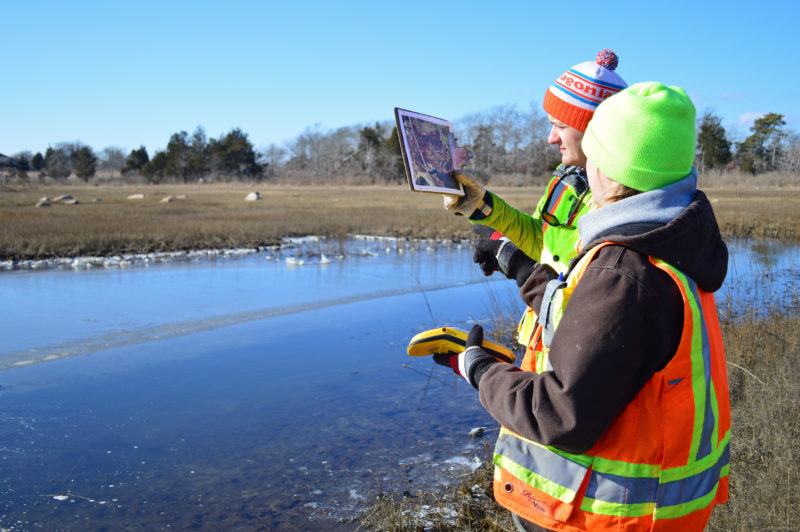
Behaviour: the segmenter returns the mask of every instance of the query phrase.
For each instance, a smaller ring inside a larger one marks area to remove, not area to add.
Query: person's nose
[[[561,142],[560,136],[558,135],[556,131],[555,126],[552,126],[548,136],[548,143],[552,145],[560,144]]]

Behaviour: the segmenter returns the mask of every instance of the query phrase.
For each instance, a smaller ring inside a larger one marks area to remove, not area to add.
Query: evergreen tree
[[[187,165],[187,174],[192,178],[196,179],[208,174],[210,167],[209,147],[207,137],[204,128],[198,125],[189,142],[189,149]]]
[[[97,158],[92,149],[87,146],[81,146],[71,154],[71,160],[73,168],[77,176],[87,182],[90,177],[94,176],[96,172]]]
[[[208,148],[216,171],[224,175],[233,176],[240,178],[245,176],[258,177],[262,175],[263,167],[256,162],[256,153],[246,134],[238,128],[234,128],[228,133],[222,136],[217,140],[212,140]]]
[[[149,163],[150,159],[145,146],[140,146],[140,148],[131,151],[126,160],[125,165],[122,170],[122,174],[124,175],[130,172],[142,173],[143,168]]]
[[[40,152],[38,152],[32,157],[31,163],[33,170],[37,171],[41,171],[44,165],[44,158]]]
[[[164,171],[166,175],[180,178],[184,182],[188,181],[190,173],[189,163],[190,155],[190,149],[188,139],[188,135],[186,131],[182,131],[172,135],[167,145],[165,165]]]
[[[17,166],[17,173],[19,176],[21,172],[26,172],[31,169],[30,162],[32,157],[29,151],[26,151],[15,154],[13,158],[16,162]]]
[[[783,139],[787,136],[783,128],[785,122],[782,114],[768,113],[762,117],[756,120],[749,130],[753,133],[739,145],[737,152],[737,158],[742,169],[754,173],[762,171],[768,171],[776,169]]]
[[[381,158],[380,148],[383,137],[383,131],[381,125],[376,122],[375,127],[366,126],[359,131],[359,140],[357,152],[362,171],[373,180],[383,172],[385,165]]]
[[[715,115],[710,112],[706,112],[701,118],[698,130],[697,145],[697,165],[701,171],[728,164],[731,159],[731,144],[726,138],[726,133],[724,128],[721,124],[721,118]]]
[[[141,173],[150,183],[157,184],[163,180],[166,174],[166,170],[168,162],[168,157],[166,152],[162,151],[157,151],[151,160],[150,160],[141,167]],[[145,149],[143,147],[139,149]]]

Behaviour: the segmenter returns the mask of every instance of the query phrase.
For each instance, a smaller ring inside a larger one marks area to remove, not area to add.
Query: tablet
[[[454,167],[456,147],[453,127],[453,123],[439,118],[395,107],[398,136],[409,186],[412,191],[443,193],[464,196],[459,184],[451,174]]]

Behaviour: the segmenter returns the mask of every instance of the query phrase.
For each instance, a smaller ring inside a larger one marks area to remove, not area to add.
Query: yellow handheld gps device
[[[459,353],[465,350],[468,333],[460,329],[451,327],[441,327],[419,333],[410,340],[407,351],[410,356],[423,356],[441,353]],[[497,343],[490,338],[484,337],[481,347],[490,355],[501,361],[512,363],[516,360],[514,353],[506,347]]]

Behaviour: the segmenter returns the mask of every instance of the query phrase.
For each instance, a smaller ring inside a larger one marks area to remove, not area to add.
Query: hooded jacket
[[[579,230],[584,244],[573,265],[589,250],[604,241],[619,243],[599,250],[576,287],[550,345],[549,360],[553,370],[540,373],[524,371],[510,364],[491,364],[480,377],[479,390],[481,402],[497,421],[523,437],[573,453],[583,453],[590,449],[654,374],[665,367],[677,350],[683,327],[683,301],[676,285],[666,273],[650,263],[648,256],[662,259],[692,278],[703,291],[714,292],[722,286],[727,270],[727,248],[722,240],[710,203],[704,193],[696,189],[696,176],[694,172],[673,185],[627,198],[587,214],[579,222]],[[536,309],[540,307],[547,277],[538,270],[521,286],[520,294],[525,302]]]

